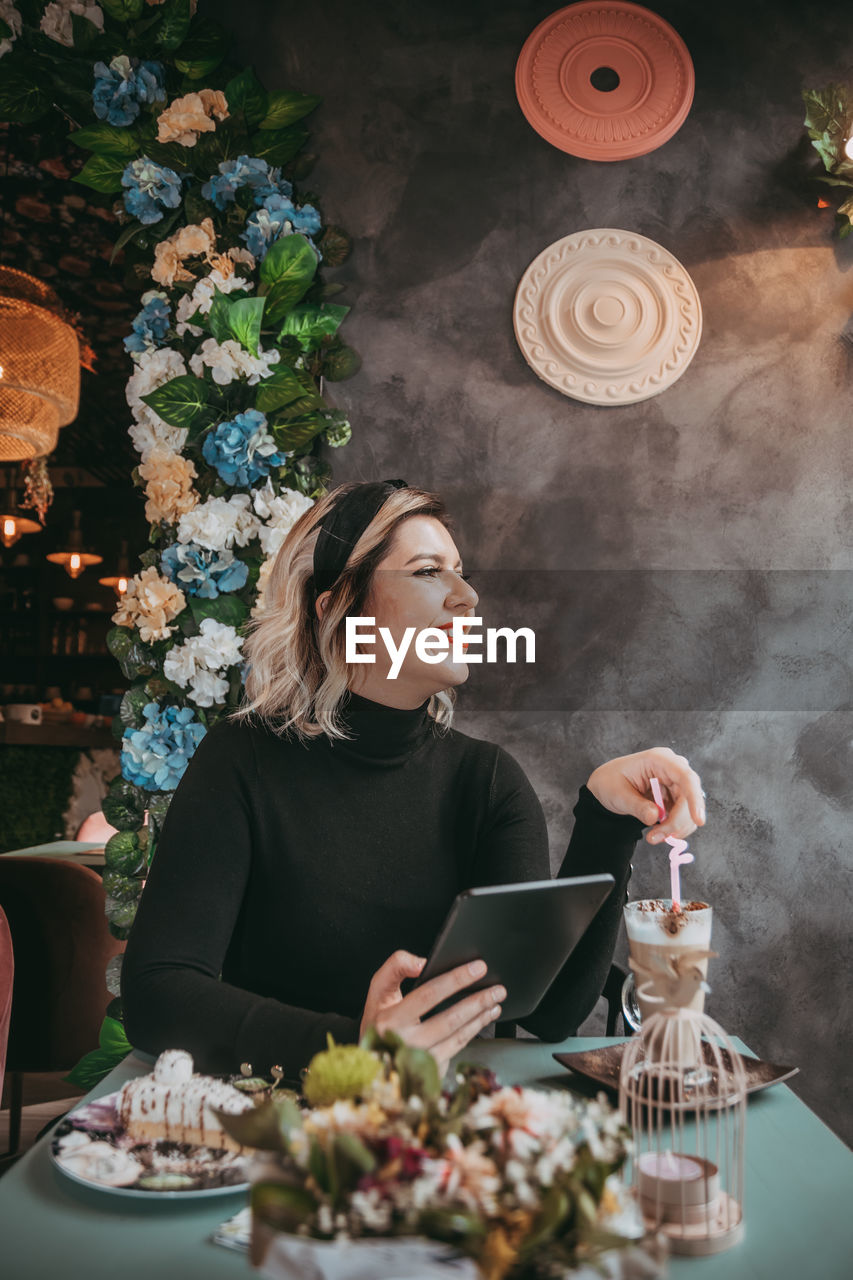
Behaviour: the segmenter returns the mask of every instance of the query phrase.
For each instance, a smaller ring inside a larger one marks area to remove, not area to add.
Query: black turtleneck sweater
[[[439,732],[425,709],[398,710],[349,694],[344,716],[354,740],[315,739],[306,744],[243,721],[220,722],[203,738],[172,800],[128,944],[123,967],[123,1003],[127,1034],[136,1047],[155,1054],[171,1046],[190,1050],[200,1070],[230,1073],[248,1060],[258,1073],[278,1062],[293,1079],[332,1033],[338,1042],[355,1041],[371,976],[397,948],[427,956],[456,894],[467,887],[548,878],[550,873],[546,824],[539,801],[517,761],[500,747],[455,731]],[[640,822],[607,812],[584,786],[574,811],[576,823],[559,875],[568,876],[608,871],[616,878],[614,890],[537,1010],[520,1024],[547,1041],[569,1036],[591,1010],[601,992],[611,960]]]

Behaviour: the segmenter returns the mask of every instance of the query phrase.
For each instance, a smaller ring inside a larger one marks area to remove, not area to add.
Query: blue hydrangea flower
[[[153,701],[143,708],[145,723],[140,729],[128,729],[122,739],[121,764],[122,775],[131,782],[148,790],[175,790],[189,761],[206,731],[191,709],[168,706],[162,709]]]
[[[273,466],[282,466],[288,456],[284,453],[280,453],[268,429],[265,414],[250,408],[232,420],[221,423],[206,435],[202,451],[207,462],[216,469],[222,480],[230,486],[248,487],[267,475]]]
[[[257,260],[262,261],[271,245],[282,233],[289,234],[296,230],[310,237],[320,231],[321,221],[318,211],[311,205],[296,207],[288,196],[277,193],[264,198],[261,206],[249,215],[241,237],[246,243],[249,250]]]
[[[151,290],[142,295],[143,306],[132,322],[132,333],[123,339],[125,350],[132,354],[155,350],[164,342],[171,323],[171,312],[168,296],[161,291]]]
[[[124,202],[126,210],[146,226],[161,220],[165,209],[178,207],[181,201],[181,178],[172,169],[160,165],[144,156],[127,164],[122,176],[122,185],[125,189]]]
[[[92,96],[94,111],[97,118],[115,126],[128,126],[138,117],[142,105],[165,101],[164,70],[162,65],[155,61],[141,62],[122,55],[113,59],[108,66],[100,60],[94,64],[95,82]]]
[[[256,205],[267,196],[279,193],[289,195],[293,192],[291,184],[280,177],[280,169],[270,167],[262,158],[239,155],[236,160],[224,161],[218,165],[219,176],[214,176],[202,186],[202,197],[213,202],[218,210],[222,211],[235,200],[237,190],[245,185],[252,188]]]
[[[223,593],[237,591],[245,585],[248,577],[248,566],[230,550],[213,551],[191,543],[175,543],[165,549],[161,559],[161,570],[166,577],[180,586],[186,595],[212,599]]]

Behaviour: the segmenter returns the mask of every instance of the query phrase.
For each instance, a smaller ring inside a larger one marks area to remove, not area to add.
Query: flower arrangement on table
[[[425,1051],[405,1046],[397,1036],[369,1031],[360,1046],[330,1046],[311,1061],[302,1084],[308,1107],[301,1110],[292,1094],[276,1097],[243,1116],[219,1116],[226,1129],[236,1140],[269,1153],[260,1159],[252,1189],[253,1259],[257,1266],[271,1241],[304,1249],[305,1240],[323,1241],[423,1236],[441,1242],[472,1259],[486,1280],[565,1274],[565,1269],[595,1259],[603,1252],[636,1244],[638,1234],[627,1191],[618,1175],[629,1151],[629,1132],[603,1096],[588,1102],[564,1092],[500,1087],[493,1073],[481,1067],[460,1067],[453,1090],[443,1093],[435,1059]],[[630,1222],[634,1239],[617,1233]]]
[[[302,91],[267,91],[251,70],[228,65],[229,35],[190,0],[55,0],[0,0],[0,119],[27,126],[58,112],[73,128],[70,138],[91,154],[74,179],[111,207],[121,226],[116,243],[128,288],[140,294],[140,306],[124,345],[134,365],[126,387],[132,441],[141,458],[133,478],[145,496],[151,546],[119,604],[107,644],[131,683],[116,722],[122,734],[121,772],[104,803],[105,816],[119,831],[106,846],[105,884],[111,931],[127,937],[171,794],[207,728],[240,701],[244,669],[242,646],[245,625],[261,608],[271,562],[293,522],[325,491],[331,470],[317,451],[349,441],[350,423],[321,394],[322,383],[354,374],[360,361],[337,332],[349,308],[329,302],[338,287],[322,282],[320,269],[340,265],[350,248],[343,230],[324,222],[317,197],[298,188],[316,158],[305,154],[306,119],[320,100]]]

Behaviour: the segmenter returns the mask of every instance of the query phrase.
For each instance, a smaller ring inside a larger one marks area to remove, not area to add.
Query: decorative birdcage
[[[687,1007],[703,981],[702,965],[708,951],[683,952],[676,962],[661,960],[655,976],[640,988],[645,1000],[653,1002],[660,1010],[643,1019],[642,1026],[625,1048],[620,1071],[620,1109],[635,1138],[630,1170],[634,1188],[647,1226],[665,1233],[675,1254],[704,1255],[721,1252],[738,1243],[744,1234],[743,1208],[746,1077],[740,1055],[721,1027],[703,1013]]]
[[[73,420],[77,413],[79,398],[79,347],[76,333],[63,317],[58,297],[51,288],[28,274],[6,266],[0,267],[0,461],[12,461],[45,455],[56,446],[59,429]]]

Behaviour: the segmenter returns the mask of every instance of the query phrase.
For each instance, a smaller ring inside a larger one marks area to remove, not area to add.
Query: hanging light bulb
[[[79,510],[72,513],[72,528],[69,533],[65,547],[59,551],[46,555],[49,561],[62,565],[72,579],[76,579],[88,567],[95,564],[102,563],[103,557],[84,549],[82,532],[80,527],[81,515]]]
[[[119,598],[126,592],[130,575],[130,569],[128,555],[128,543],[124,538],[121,542],[121,549],[117,565],[117,576],[111,576],[99,578],[99,584],[113,589]]]
[[[79,346],[76,332],[63,318],[58,297],[51,288],[28,274],[6,266],[0,266],[0,348],[4,352],[0,374],[0,461],[20,460],[47,454],[56,446],[59,428],[71,422],[77,414],[79,399]]]
[[[15,544],[23,534],[41,532],[44,526],[19,514],[18,509],[17,495],[13,488],[0,492],[0,539],[7,549]]]

